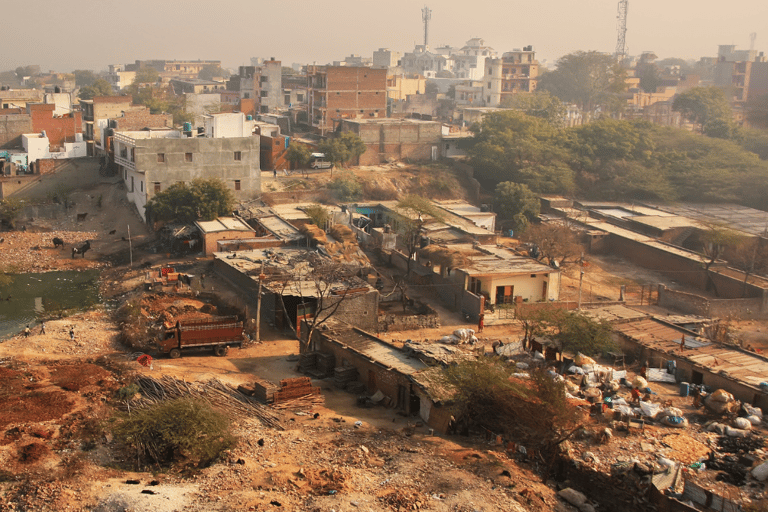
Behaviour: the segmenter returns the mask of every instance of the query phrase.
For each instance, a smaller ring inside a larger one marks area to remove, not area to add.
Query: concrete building
[[[30,115],[20,108],[12,109],[0,109],[0,149],[22,148],[22,142],[21,136],[26,133],[33,133],[31,114]]]
[[[174,90],[175,94],[179,95],[187,93],[207,93],[226,89],[226,85],[224,83],[194,78],[176,78],[169,81]]]
[[[313,129],[322,135],[334,130],[341,119],[366,119],[386,117],[387,105],[387,70],[359,67],[309,66],[307,73],[309,102],[307,107],[309,122]]]
[[[39,89],[7,89],[5,90],[0,90],[0,108],[5,109],[21,108],[25,109],[28,103],[40,103],[44,102],[44,91]]]
[[[253,133],[256,121],[247,119],[244,113],[225,113],[211,114],[202,116],[205,137],[214,138],[250,137]]]
[[[386,68],[391,72],[394,68],[399,67],[403,56],[401,52],[392,51],[387,48],[381,48],[373,52],[372,65],[375,68]]]
[[[744,104],[753,96],[753,89],[758,96],[768,90],[768,63],[764,54],[755,50],[736,50],[734,45],[719,45],[718,54],[714,72],[714,84],[725,89],[734,107],[743,108]]]
[[[106,151],[103,142],[102,133],[108,126],[108,120],[114,118],[120,117],[123,112],[133,109],[132,98],[128,96],[97,96],[90,100],[82,100],[80,101],[84,126],[84,138],[88,146],[88,155],[93,156],[97,154],[102,154]]]
[[[367,149],[358,159],[357,165],[376,165],[390,161],[403,159],[427,161],[439,158],[442,134],[441,123],[411,119],[362,119],[356,120],[342,119],[341,124],[341,131],[354,133],[362,139]]]
[[[51,151],[52,147],[51,143],[46,135],[42,133],[22,134],[22,140],[23,146],[28,155],[27,160],[29,167],[29,172],[33,174],[39,174],[38,160],[59,159],[78,158],[87,156],[87,145],[82,139],[82,134],[76,134],[74,142],[62,142],[59,146],[53,147],[54,151]]]
[[[516,94],[528,92],[535,92],[537,86],[539,71],[539,64],[535,57],[535,53],[532,46],[527,46],[522,49],[504,53],[500,59],[489,59],[485,67],[485,76],[483,77],[485,106],[492,107],[500,106],[504,98]]]
[[[164,60],[136,60],[134,64],[128,64],[124,66],[125,71],[131,71],[136,72],[146,67],[151,67],[158,71],[161,75],[169,77],[196,78],[202,69],[208,66],[214,66],[221,67],[221,61],[217,60]]]
[[[417,74],[429,78],[436,78],[437,74],[444,71],[448,72],[452,72],[453,66],[453,60],[448,56],[431,52],[428,46],[421,45],[417,45],[413,52],[405,53],[401,59],[401,63],[403,71],[408,74]]]
[[[233,75],[228,81],[226,88],[231,91],[239,91],[241,99],[256,101],[256,113],[267,113],[272,112],[283,105],[282,66],[281,62],[273,59],[261,61],[259,66],[240,66],[237,75]]]
[[[152,129],[169,128],[173,128],[173,114],[151,114],[150,108],[144,107],[139,108],[122,112],[120,116],[115,118],[109,119],[109,127],[117,131],[137,131],[147,128]]]
[[[391,101],[400,102],[404,102],[409,95],[425,94],[426,84],[426,78],[418,75],[408,76],[401,74],[399,75],[391,75],[387,76],[387,98]]]
[[[203,256],[209,256],[216,252],[220,251],[219,243],[223,241],[228,241],[246,239],[251,239],[255,237],[255,230],[240,218],[234,217],[221,217],[212,221],[196,221],[195,224],[201,233],[203,245]]]
[[[136,76],[136,71],[125,71],[125,65],[108,65],[108,74],[104,77],[117,92],[132,84]]]
[[[238,200],[246,200],[257,196],[261,190],[259,162],[259,139],[251,136],[231,137],[227,138],[189,137],[179,131],[169,130],[156,131],[145,130],[130,132],[116,132],[113,138],[114,161],[118,165],[126,187],[128,200],[135,204],[141,218],[147,221],[146,203],[157,193],[178,182],[189,182],[196,178],[219,178],[231,189]]]
[[[307,78],[303,75],[287,75],[282,76],[283,94],[284,97],[282,106],[289,108],[300,108],[302,105],[306,105],[308,97],[307,90]]]

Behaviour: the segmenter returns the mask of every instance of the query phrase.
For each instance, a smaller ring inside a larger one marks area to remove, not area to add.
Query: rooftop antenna
[[[757,36],[756,32],[754,32],[750,34],[750,51],[754,51],[755,45],[755,41]]]
[[[428,30],[429,22],[431,19],[431,15],[432,11],[426,5],[422,10],[422,17],[424,24],[424,47],[428,46]]]
[[[619,0],[618,4],[617,25],[618,33],[615,55],[618,62],[622,61],[626,56],[627,51],[626,46],[627,19],[628,7],[628,0]]]

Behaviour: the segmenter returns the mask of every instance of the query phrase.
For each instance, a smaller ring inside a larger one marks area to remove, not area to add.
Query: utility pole
[[[618,5],[617,24],[618,34],[615,52],[615,56],[619,64],[625,58],[627,53],[626,42],[627,23],[628,5],[628,0],[619,0]]]
[[[583,265],[583,251],[581,255],[579,267],[580,273],[579,289],[578,296],[578,300],[577,309],[581,311],[582,295],[582,291],[584,274]]]
[[[130,231],[130,227],[128,224],[127,226],[128,235],[129,247],[130,263],[129,268],[132,268],[133,259],[132,254],[132,243]]]
[[[256,333],[255,337],[256,343],[260,343],[260,315],[261,307],[262,299],[261,301],[262,283],[266,277],[263,272],[264,268],[264,263],[262,262],[259,278],[259,283],[257,297],[256,320]]]
[[[428,45],[428,30],[429,22],[431,19],[431,10],[426,5],[422,10],[422,17],[424,24],[424,42],[425,50]]]

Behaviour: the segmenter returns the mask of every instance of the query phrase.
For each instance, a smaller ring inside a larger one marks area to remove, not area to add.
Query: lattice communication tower
[[[628,0],[620,0],[618,3],[618,9],[617,22],[618,34],[615,54],[616,58],[620,61],[625,57],[627,52],[626,45],[627,20],[628,6]]]
[[[426,47],[428,44],[428,30],[429,22],[431,19],[431,15],[432,11],[426,5],[422,10],[422,17],[424,24],[424,46]]]

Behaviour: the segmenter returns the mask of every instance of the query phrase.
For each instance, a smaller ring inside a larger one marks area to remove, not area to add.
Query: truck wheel
[[[174,348],[169,351],[169,356],[174,359],[177,358],[179,358],[181,354],[181,352],[178,348]]]
[[[228,352],[228,347],[223,345],[219,345],[214,348],[214,352],[216,356],[222,357],[226,355]]]

